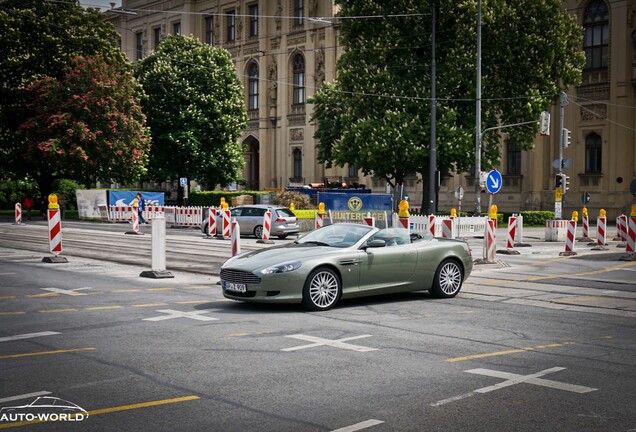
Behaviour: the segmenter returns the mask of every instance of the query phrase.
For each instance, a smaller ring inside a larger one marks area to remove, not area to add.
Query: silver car
[[[258,204],[252,205],[242,205],[230,209],[231,220],[235,219],[239,223],[241,235],[252,235],[261,240],[263,233],[263,223],[265,214],[268,209],[272,212],[272,217],[270,235],[283,239],[290,235],[299,233],[300,229],[295,215],[289,208],[282,206]],[[221,235],[223,221],[221,213],[217,213],[217,235]],[[208,234],[209,217],[205,215],[201,228],[203,233]]]

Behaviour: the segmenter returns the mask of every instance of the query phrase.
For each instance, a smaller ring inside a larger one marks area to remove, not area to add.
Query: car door
[[[413,277],[417,262],[417,252],[415,248],[411,243],[401,244],[402,245],[367,248],[365,252],[360,254],[360,290],[369,291],[379,294],[386,293],[408,291],[412,290],[414,285]]]

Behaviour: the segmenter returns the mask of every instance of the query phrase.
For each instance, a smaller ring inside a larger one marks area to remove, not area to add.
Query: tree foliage
[[[192,37],[170,36],[161,42],[158,49],[137,64],[136,74],[148,97],[144,104],[144,108],[152,134],[153,146],[149,168],[151,176],[158,180],[173,179],[184,177],[204,183],[209,187],[222,186],[241,180],[241,169],[244,165],[243,150],[238,141],[241,131],[245,128],[247,119],[242,85],[238,78],[229,53],[225,50],[207,45]]]
[[[337,80],[327,85],[310,100],[315,106],[312,119],[317,122],[318,159],[329,166],[351,164],[361,169],[364,173],[386,178],[391,184],[401,183],[405,175],[427,172],[430,153],[431,53],[432,5],[437,3],[436,62],[437,114],[436,133],[438,170],[445,174],[452,172],[470,172],[474,165],[476,102],[476,0],[335,0],[340,7],[341,42],[345,49],[337,64]],[[579,81],[584,60],[581,50],[582,30],[563,8],[559,0],[533,1],[482,0],[482,130],[495,126],[538,120],[540,114],[562,90]],[[482,167],[496,167],[500,159],[499,141],[501,136],[497,130],[483,134]],[[530,149],[538,126],[533,124],[505,130],[507,139],[525,150]],[[363,19],[348,19],[343,17],[368,17]]]
[[[141,111],[142,87],[134,80],[129,66],[124,63],[108,64],[100,57],[88,59],[80,56],[72,60],[61,78],[44,77],[27,86],[27,92],[33,94],[33,102],[26,106],[34,113],[20,128],[25,140],[22,157],[30,162],[31,173],[42,187],[63,176],[83,182],[87,187],[98,178],[126,182],[133,181],[145,173],[150,145],[149,132],[145,125],[145,118]]]
[[[101,13],[97,10],[81,8],[76,0],[60,0],[56,1],[36,0],[3,0],[0,4],[0,76],[0,174],[17,177],[32,173],[32,162],[23,157],[24,139],[19,133],[19,127],[33,115],[33,111],[28,107],[33,105],[34,93],[27,90],[35,78],[47,76],[53,79],[62,78],[66,66],[78,55],[88,58],[99,54],[110,64],[125,62],[125,57],[117,45],[119,37],[113,26],[105,22]]]

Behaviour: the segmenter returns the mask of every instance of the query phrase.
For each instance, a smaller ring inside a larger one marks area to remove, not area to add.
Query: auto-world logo
[[[349,199],[347,204],[348,204],[349,209],[352,211],[358,211],[362,208],[363,202],[362,204],[362,199],[359,198],[354,196]]]
[[[0,408],[0,422],[60,422],[71,421],[75,422],[82,421],[88,418],[89,414],[86,410],[71,402],[59,398],[47,396],[48,397],[38,397],[30,403],[25,405],[4,407]]]

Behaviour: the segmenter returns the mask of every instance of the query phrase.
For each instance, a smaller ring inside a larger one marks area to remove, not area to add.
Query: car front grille
[[[261,284],[261,278],[250,272],[234,270],[226,269],[221,269],[220,278],[225,281],[234,283],[251,284]]]

